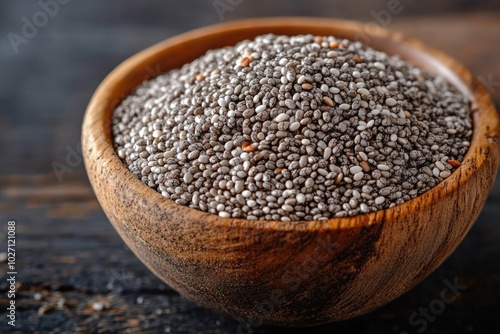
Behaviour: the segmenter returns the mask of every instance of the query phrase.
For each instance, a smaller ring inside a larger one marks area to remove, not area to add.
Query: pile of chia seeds
[[[113,118],[114,143],[117,153],[132,173],[150,187],[179,204],[225,217],[281,221],[323,220],[334,217],[352,216],[388,208],[412,199],[429,190],[448,177],[460,164],[469,147],[472,131],[469,101],[446,81],[411,65],[399,58],[370,48],[361,43],[332,37],[305,35],[289,37],[269,34],[241,42],[235,46],[210,51],[194,61],[142,84],[116,108]]]

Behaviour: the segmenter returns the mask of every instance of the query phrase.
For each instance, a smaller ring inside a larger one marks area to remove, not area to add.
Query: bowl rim
[[[135,54],[118,65],[101,83],[93,95],[85,113],[82,131],[83,156],[87,170],[89,166],[86,147],[99,152],[92,152],[92,156],[98,156],[102,167],[115,172],[119,182],[129,182],[136,195],[141,195],[148,201],[166,211],[172,210],[174,205],[176,211],[194,220],[220,227],[239,227],[253,230],[310,231],[320,231],[363,227],[393,221],[397,221],[396,217],[426,208],[435,202],[435,193],[441,192],[441,197],[458,190],[460,185],[468,181],[478,169],[484,166],[493,144],[499,147],[499,117],[488,93],[481,83],[462,65],[447,55],[419,41],[385,29],[372,24],[346,20],[309,17],[271,17],[265,18],[238,20],[206,26],[167,39],[151,46]],[[424,193],[403,203],[387,209],[345,217],[335,217],[320,221],[315,220],[299,221],[251,220],[243,218],[222,218],[217,215],[178,204],[151,188],[133,175],[119,158],[113,146],[111,116],[107,119],[101,115],[111,115],[118,101],[112,98],[113,87],[127,79],[127,75],[135,70],[149,58],[177,44],[235,31],[255,28],[257,26],[271,30],[272,28],[313,27],[320,29],[335,28],[363,32],[368,36],[375,39],[391,39],[427,57],[427,60],[437,62],[458,79],[458,83],[451,83],[471,99],[471,115],[473,122],[473,132],[469,149],[460,166],[446,179]]]

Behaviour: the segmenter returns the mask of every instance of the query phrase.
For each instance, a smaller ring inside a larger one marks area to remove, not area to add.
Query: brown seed
[[[331,100],[332,99],[326,96],[323,97],[323,102],[327,105],[331,107],[334,105],[333,101]]]
[[[251,142],[246,141],[242,143],[242,147],[243,151],[248,152],[254,152],[256,149],[257,148],[249,143]]]
[[[314,87],[309,83],[303,83],[302,86],[303,89],[306,90],[310,90]]]
[[[243,150],[246,152],[254,152],[256,149],[256,147],[252,145],[250,145],[246,147]]]
[[[277,175],[281,173],[283,169],[284,168],[276,168],[274,171],[275,174]]]
[[[357,55],[354,55],[353,57],[354,61],[359,62],[361,62],[361,58]]]
[[[260,154],[256,154],[253,158],[253,160],[257,162],[265,158],[262,154],[258,153]],[[248,147],[252,147],[254,146],[250,146]]]
[[[339,47],[340,44],[337,42],[332,41],[332,43],[331,41],[329,45],[330,47],[330,48],[334,49]]]
[[[252,57],[245,57],[241,60],[240,65],[243,67],[248,67],[252,59],[250,58]]]
[[[321,44],[323,40],[324,39],[320,36],[315,36],[314,39],[315,42],[319,44]]]
[[[361,161],[360,164],[359,164],[363,171],[366,173],[370,171],[370,167],[367,161]]]
[[[197,80],[203,80],[205,77],[204,73],[200,72],[202,73],[197,74],[196,77]]]
[[[461,162],[454,160],[447,160],[447,163],[451,165],[452,167],[457,168],[461,166]]]

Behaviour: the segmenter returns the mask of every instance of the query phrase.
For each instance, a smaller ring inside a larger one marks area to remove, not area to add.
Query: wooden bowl
[[[346,319],[369,312],[389,302],[412,288],[443,262],[462,240],[480,212],[495,178],[500,154],[500,132],[498,115],[485,89],[464,67],[448,57],[416,41],[376,27],[354,22],[313,18],[268,18],[226,23],[196,30],[161,42],[128,59],[112,72],[97,89],[86,112],[82,132],[83,154],[88,174],[97,197],[109,219],[126,243],[148,268],[173,288],[193,301],[256,325],[307,326]],[[144,80],[194,60],[210,49],[228,46],[264,33],[329,35],[359,40],[390,54],[398,54],[415,65],[445,77],[473,101],[474,130],[470,148],[461,166],[451,176],[431,190],[416,198],[394,208],[348,218],[336,218],[325,221],[284,222],[278,221],[250,221],[243,219],[227,219],[179,205],[165,198],[134,177],[119,159],[113,148],[111,130],[112,111],[117,104]]]

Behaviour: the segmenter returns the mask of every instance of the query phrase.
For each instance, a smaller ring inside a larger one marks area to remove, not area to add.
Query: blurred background
[[[500,185],[498,178],[481,216],[456,252],[435,272],[410,292],[373,313],[348,321],[312,329],[288,331],[252,326],[214,313],[186,300],[153,276],[124,245],[104,215],[89,185],[79,150],[80,129],[85,108],[93,92],[106,75],[122,61],[146,47],[180,33],[210,24],[252,17],[279,16],[315,16],[367,21],[415,37],[451,55],[468,67],[490,92],[496,106],[500,106],[500,2],[496,0],[422,1],[398,0],[344,1],[311,0],[307,1],[267,0],[99,1],[53,0],[25,1],[5,0],[0,3],[0,221],[2,225],[0,233],[0,333],[14,332],[5,319],[7,283],[6,244],[7,221],[15,219],[17,235],[17,315],[15,332],[155,333],[423,333],[499,333],[500,291]],[[465,287],[453,302],[425,318],[419,311],[434,305],[448,282],[456,282]]]

